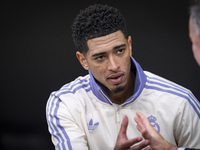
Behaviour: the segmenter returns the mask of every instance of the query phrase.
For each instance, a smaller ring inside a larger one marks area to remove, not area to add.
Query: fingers
[[[126,143],[125,143],[127,140],[126,132],[128,124],[128,120],[127,116],[124,116],[122,121],[120,131],[119,131],[116,143],[114,150],[120,150],[126,148],[127,148],[126,145]]]
[[[148,140],[146,140],[140,143],[141,144],[136,145],[130,149],[133,150],[140,150],[144,148],[148,149],[147,150],[149,149],[145,147],[147,147],[150,143],[150,141]]]
[[[142,137],[138,137],[128,140],[125,142],[126,148],[128,148],[137,143],[141,142],[143,140]],[[139,147],[138,145],[137,147]],[[134,147],[135,147],[135,146],[134,145]]]
[[[126,133],[128,124],[128,118],[125,114],[124,116],[121,124],[121,127],[119,133],[124,139],[126,137]]]
[[[136,150],[140,150],[146,147],[150,144],[150,141],[148,140],[144,140],[146,141],[140,142],[143,140],[142,137],[138,137],[125,141],[123,145],[122,144],[120,148],[123,149]],[[138,143],[141,142],[141,143],[137,145],[133,145]],[[134,147],[131,147],[132,146]]]
[[[128,119],[126,115],[123,118],[122,125],[121,123],[121,128],[119,134],[119,135],[121,138],[121,139],[125,140],[123,145],[124,146],[120,148],[124,149],[128,148],[137,143],[141,142],[141,143],[133,147],[135,149],[133,150],[145,148],[148,144],[149,146],[150,141],[148,140],[144,140],[146,141],[140,142],[144,139],[142,137],[138,137],[131,139],[128,140],[127,137],[126,133],[128,124]],[[141,123],[140,122],[141,126],[141,130],[145,129],[143,128]]]
[[[142,122],[138,117],[134,117],[134,121],[137,123],[136,128],[142,133],[146,132],[146,128],[144,126]]]
[[[151,148],[149,147],[147,147],[143,150],[151,150]]]
[[[137,123],[136,128],[141,132],[144,128],[144,126],[143,125],[138,117],[134,117],[134,121]]]
[[[143,124],[147,126],[148,125],[150,124],[149,120],[139,111],[136,111],[136,114],[139,119]]]
[[[149,139],[150,137],[150,135],[148,129],[151,128],[149,129],[153,128],[150,123],[149,121],[141,112],[137,111],[136,114],[137,115],[134,119],[137,124],[136,127],[140,132],[145,139]]]
[[[128,139],[126,133],[128,124],[128,120],[127,116],[124,116],[122,121],[121,126],[117,139],[115,147],[115,150],[130,149],[131,146],[140,142],[141,142],[141,143],[137,145],[136,145],[133,147],[131,149],[134,148],[133,150],[145,148],[149,143],[149,142],[150,141],[146,140],[142,142],[141,141],[144,139],[141,137],[137,137],[132,139]]]
[[[136,137],[136,138],[124,141],[120,143],[116,143],[118,144],[116,145],[114,150],[125,150],[123,149],[132,150],[140,150],[146,147],[150,144],[150,141],[148,140],[144,140],[146,141],[140,142],[144,139],[141,137]],[[133,145],[138,143],[141,142],[141,143],[137,145]],[[131,147],[132,146],[134,147]]]

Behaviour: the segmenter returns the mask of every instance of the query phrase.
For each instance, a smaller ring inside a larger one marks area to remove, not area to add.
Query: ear
[[[89,70],[89,67],[87,61],[85,57],[81,52],[77,51],[76,54],[76,56],[80,63],[83,67],[85,70]]]
[[[130,52],[130,56],[132,56],[132,40],[131,36],[128,36],[128,44]]]

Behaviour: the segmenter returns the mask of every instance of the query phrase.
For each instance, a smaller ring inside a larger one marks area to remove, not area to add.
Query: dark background
[[[133,40],[133,57],[140,63],[144,70],[147,70],[173,81],[190,89],[199,100],[200,94],[199,90],[200,82],[200,70],[193,57],[190,40],[188,34],[188,0],[170,0],[166,1],[156,0],[147,0],[115,1],[93,0],[79,1],[75,0],[71,1],[40,1],[32,0],[16,1],[2,0],[0,3],[0,35],[1,39],[0,48],[0,56],[1,76],[0,80],[1,90],[0,113],[1,126],[0,130],[0,149],[4,150],[19,149],[35,149],[40,150],[49,149],[54,149],[47,126],[45,115],[45,109],[47,100],[51,92],[58,89],[63,85],[81,75],[85,75],[87,72],[83,70],[75,56],[76,49],[73,43],[71,35],[71,25],[79,10],[84,8],[91,4],[98,3],[107,4],[118,8],[127,20],[128,30]]]

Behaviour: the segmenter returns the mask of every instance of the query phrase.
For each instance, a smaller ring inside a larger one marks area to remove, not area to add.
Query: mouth
[[[121,83],[123,78],[123,74],[121,73],[117,73],[119,74],[113,74],[108,76],[108,79],[112,84],[117,85]]]

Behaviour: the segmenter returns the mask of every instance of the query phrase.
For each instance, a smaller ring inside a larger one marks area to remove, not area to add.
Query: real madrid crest
[[[148,117],[148,119],[153,127],[160,133],[160,127],[156,122],[157,118],[151,115],[151,116]]]

